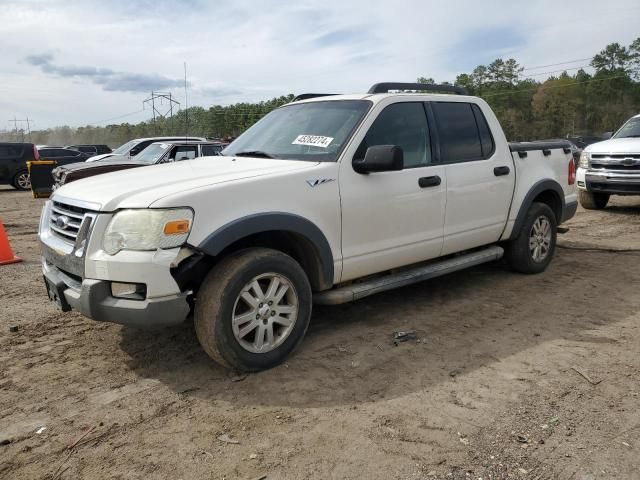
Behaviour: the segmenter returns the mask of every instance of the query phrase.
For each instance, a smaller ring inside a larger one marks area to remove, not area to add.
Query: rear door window
[[[40,149],[39,152],[41,158],[45,159],[50,158],[54,158],[60,156],[57,152],[57,150],[55,149]]]
[[[174,156],[175,161],[189,160],[197,158],[197,145],[192,146],[180,146],[176,148]]]
[[[219,155],[219,154],[222,149],[222,147],[217,145],[203,145],[201,146],[202,156],[215,156]]]
[[[489,139],[491,134],[482,115],[485,142],[484,147],[481,138],[481,130],[478,126],[472,104],[461,102],[433,102],[432,107],[436,118],[442,162],[447,163],[453,163],[480,160],[488,157],[493,149],[493,138]]]

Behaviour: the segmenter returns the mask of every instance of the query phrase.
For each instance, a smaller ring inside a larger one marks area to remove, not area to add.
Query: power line
[[[579,70],[581,69],[590,67],[590,65],[586,64],[588,65],[584,65],[576,67],[559,69],[560,70],[549,71],[532,74],[524,75],[521,76],[527,78],[538,76],[545,75],[547,75],[557,73],[559,73],[572,70]]]
[[[527,67],[522,70],[524,71],[533,70],[550,67],[568,64],[580,62],[590,60],[592,60],[592,57],[587,57],[589,58],[585,58],[573,60],[562,62],[551,64],[544,65],[533,67]]]
[[[550,85],[545,88],[562,88],[589,83],[607,81],[619,78],[624,78],[628,76],[625,74],[604,78],[594,79],[574,82],[562,85]],[[535,88],[512,91],[498,92],[493,94],[483,95],[478,95],[484,98],[486,98],[504,95],[509,95],[516,94],[524,92],[536,91],[541,87],[539,86]]]
[[[145,111],[144,108],[141,110],[137,110],[139,111],[132,112],[115,117],[99,121],[91,122],[90,122],[85,125],[92,125],[109,122],[110,121],[119,119],[134,115]]]

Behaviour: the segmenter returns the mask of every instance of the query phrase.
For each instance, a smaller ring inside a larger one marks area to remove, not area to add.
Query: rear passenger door
[[[460,251],[498,241],[506,224],[515,184],[515,170],[510,152],[497,147],[486,118],[481,109],[475,103],[459,102],[430,102],[429,106],[435,118],[437,128],[440,162],[445,166],[447,182],[447,194],[444,227],[444,236],[443,255]]]

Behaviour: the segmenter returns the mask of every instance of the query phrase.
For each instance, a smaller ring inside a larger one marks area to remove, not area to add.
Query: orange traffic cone
[[[1,220],[0,221],[0,265],[5,265],[20,262],[22,261],[22,259],[14,255],[12,250],[5,230]]]

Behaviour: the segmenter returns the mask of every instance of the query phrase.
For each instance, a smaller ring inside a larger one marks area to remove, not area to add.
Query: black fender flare
[[[556,212],[558,225],[564,220],[565,204],[565,199],[564,192],[561,186],[556,180],[546,179],[536,182],[525,196],[522,202],[512,230],[509,239],[513,239],[517,237],[521,229],[527,213],[535,198],[542,193],[546,191],[552,191],[557,196],[560,203],[560,212]]]
[[[221,253],[227,247],[235,242],[251,235],[272,231],[277,231],[293,233],[302,236],[313,245],[318,258],[323,279],[322,283],[331,286],[334,279],[334,258],[327,238],[317,225],[305,218],[294,214],[278,212],[270,212],[250,215],[233,221],[219,228],[204,239],[196,248],[211,256],[215,256]]]

